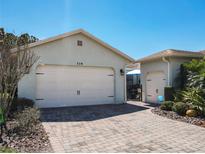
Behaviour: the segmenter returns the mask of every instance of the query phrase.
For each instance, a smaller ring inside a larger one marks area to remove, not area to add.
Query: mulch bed
[[[53,152],[53,151],[50,144],[48,136],[43,127],[43,126],[39,120],[39,122],[35,127],[35,132],[31,133],[28,133],[22,130],[20,134],[15,130],[17,123],[15,119],[9,119],[8,123],[7,121],[8,132],[3,134],[3,143],[0,144],[0,147],[10,147],[16,151],[19,152],[29,153],[44,152]]]
[[[188,123],[195,125],[200,126],[205,128],[205,117],[195,117],[181,116],[176,113],[172,111],[168,111],[162,110],[158,107],[155,108],[150,111],[153,111],[151,112],[160,116],[166,117],[170,119],[176,120]]]

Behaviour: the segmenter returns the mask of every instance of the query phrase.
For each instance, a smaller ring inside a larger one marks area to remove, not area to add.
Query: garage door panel
[[[43,108],[46,107],[52,107],[71,106],[86,105],[103,104],[114,103],[114,97],[107,97],[110,96],[114,96],[114,76],[109,76],[114,74],[113,70],[109,68],[85,67],[56,66],[46,65],[38,68],[37,73],[39,72],[43,74],[37,76],[37,87],[36,98],[42,98],[42,100],[37,100],[38,106]],[[77,92],[80,91],[80,93]]]

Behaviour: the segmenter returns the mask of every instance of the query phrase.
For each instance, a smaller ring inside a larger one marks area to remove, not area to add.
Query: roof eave
[[[181,57],[186,58],[201,58],[205,56],[202,54],[196,55],[198,54],[195,55],[169,55],[161,56],[153,58],[147,59],[142,59],[136,60],[136,63],[143,63],[153,61],[158,60],[164,57],[167,58],[176,57],[174,58],[178,57],[183,58]]]

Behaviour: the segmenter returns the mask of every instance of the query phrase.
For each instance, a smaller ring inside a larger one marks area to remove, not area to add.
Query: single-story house
[[[142,100],[145,102],[157,103],[158,101],[158,96],[164,96],[164,87],[169,86],[173,86],[174,88],[175,80],[180,71],[180,68],[181,64],[195,58],[202,58],[205,54],[203,51],[201,52],[184,51],[180,50],[168,49],[170,50],[165,50],[146,57],[138,60],[135,62],[140,63],[141,74],[142,94]]]
[[[72,106],[95,105],[101,104],[126,103],[126,75],[125,71],[126,65],[127,65],[135,61],[133,59],[115,48],[114,48],[87,32],[81,29],[74,31],[33,43],[29,45],[30,49],[40,58],[34,65],[29,73],[25,75],[18,85],[18,96],[33,99],[36,103],[37,107],[44,108],[57,107]]]

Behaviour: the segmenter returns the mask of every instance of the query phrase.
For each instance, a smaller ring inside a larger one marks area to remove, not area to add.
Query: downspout
[[[167,68],[168,72],[168,86],[170,86],[170,61],[168,60],[164,57],[162,57],[163,62],[167,63],[168,69]]]

